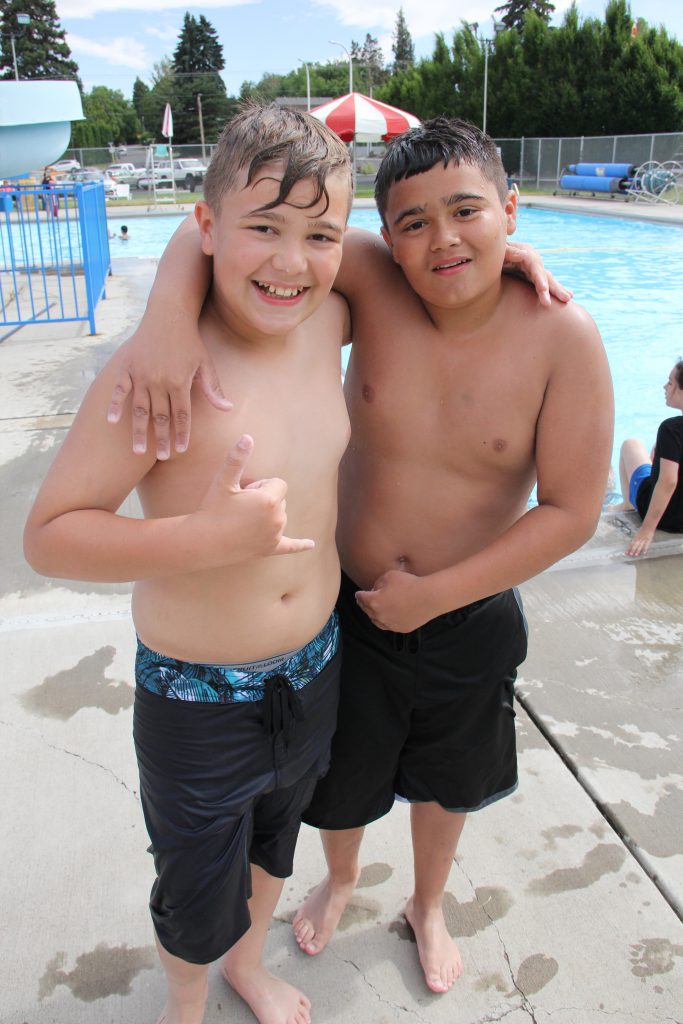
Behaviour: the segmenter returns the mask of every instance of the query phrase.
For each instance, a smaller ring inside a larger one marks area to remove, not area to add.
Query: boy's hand
[[[189,443],[191,415],[190,391],[194,380],[198,381],[207,400],[219,410],[230,410],[233,404],[223,394],[214,365],[195,326],[193,330],[187,322],[183,322],[182,330],[170,326],[164,337],[148,335],[143,321],[123,348],[121,368],[112,393],[107,416],[109,423],[119,423],[126,398],[132,393],[132,417],[133,451],[142,455],[146,450],[150,415],[153,422],[157,459],[164,460],[170,456],[171,433],[177,453],[185,452]]]
[[[230,451],[213,480],[197,511],[188,518],[201,541],[209,543],[210,565],[231,564],[271,555],[290,554],[311,550],[316,546],[312,539],[293,539],[285,536],[287,483],[279,478],[259,480],[242,487],[241,479],[253,448],[253,439],[244,434]]]
[[[505,252],[504,271],[522,274],[536,289],[541,305],[546,306],[551,306],[550,294],[563,302],[567,302],[573,297],[573,293],[558,282],[550,272],[544,267],[542,259],[538,252],[531,246],[525,243],[508,243]]]
[[[646,554],[654,536],[654,530],[641,526],[630,542],[626,552],[628,556],[638,557]]]
[[[422,583],[424,578],[400,570],[391,570],[382,574],[374,583],[372,591],[358,591],[355,595],[357,603],[378,628],[401,633],[409,633],[429,621],[433,616],[424,606]]]

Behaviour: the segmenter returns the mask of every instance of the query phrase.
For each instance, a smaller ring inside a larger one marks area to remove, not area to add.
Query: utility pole
[[[300,58],[296,58],[303,66],[305,70],[306,77],[307,99],[307,111],[310,111],[311,107],[310,84],[310,77],[309,64]]]
[[[206,160],[205,147],[205,141],[202,110],[201,97],[201,93],[197,93],[197,105],[199,124],[201,146],[202,148],[202,160]]]

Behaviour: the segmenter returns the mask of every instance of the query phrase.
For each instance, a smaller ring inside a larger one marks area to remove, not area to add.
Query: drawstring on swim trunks
[[[394,649],[399,652],[406,650],[413,654],[418,653],[421,647],[422,634],[419,628],[407,634],[399,633],[393,633],[393,641]]]
[[[303,720],[303,711],[301,699],[292,686],[289,678],[279,672],[265,678],[265,689],[263,705],[265,732],[275,741],[280,734],[287,748],[295,732],[295,722]]]

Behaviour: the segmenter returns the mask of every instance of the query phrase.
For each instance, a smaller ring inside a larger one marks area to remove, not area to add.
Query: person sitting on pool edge
[[[627,508],[626,500],[637,510],[643,521],[641,526],[630,542],[626,554],[633,556],[646,555],[657,528],[672,532],[683,532],[683,417],[679,414],[660,423],[654,448],[649,455],[643,442],[629,437],[621,446],[619,467],[622,493]],[[683,360],[679,360],[672,369],[664,386],[665,405],[683,412]]]
[[[554,303],[544,310],[528,285],[501,273],[508,235],[516,228],[516,196],[508,190],[494,141],[466,122],[436,117],[390,143],[377,177],[376,194],[384,241],[364,231],[348,231],[337,288],[351,303],[353,345],[344,384],[353,433],[340,468],[338,544],[344,573],[338,608],[345,633],[340,711],[329,776],[320,783],[304,820],[320,828],[330,874],[309,896],[294,920],[295,937],[304,953],[319,953],[330,939],[355,886],[363,826],[389,812],[396,792],[410,801],[416,888],[404,912],[415,932],[425,982],[433,992],[448,992],[461,970],[461,959],[443,918],[444,891],[466,815],[508,795],[517,785],[513,699],[515,671],[527,652],[524,619],[514,587],[582,544],[593,532],[599,516],[612,443],[612,397],[607,363],[595,324],[579,306]],[[149,312],[162,317],[164,350],[152,349],[152,377],[140,387],[139,350],[131,346],[125,366],[132,378],[136,416],[149,402],[167,432],[188,381],[207,360],[196,341],[196,300],[183,289],[188,273],[196,274],[193,238],[184,238],[182,259],[159,268],[166,279]],[[528,510],[527,500],[537,476],[539,504]],[[186,301],[175,316],[181,290]]]

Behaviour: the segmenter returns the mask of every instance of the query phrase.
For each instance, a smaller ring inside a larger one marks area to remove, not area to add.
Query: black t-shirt
[[[651,476],[641,482],[636,497],[636,503],[639,514],[644,518],[648,510],[653,490],[659,477],[661,458],[676,462],[679,468],[676,488],[657,527],[672,532],[683,532],[683,474],[680,469],[683,464],[683,415],[678,415],[662,422],[658,430]]]

